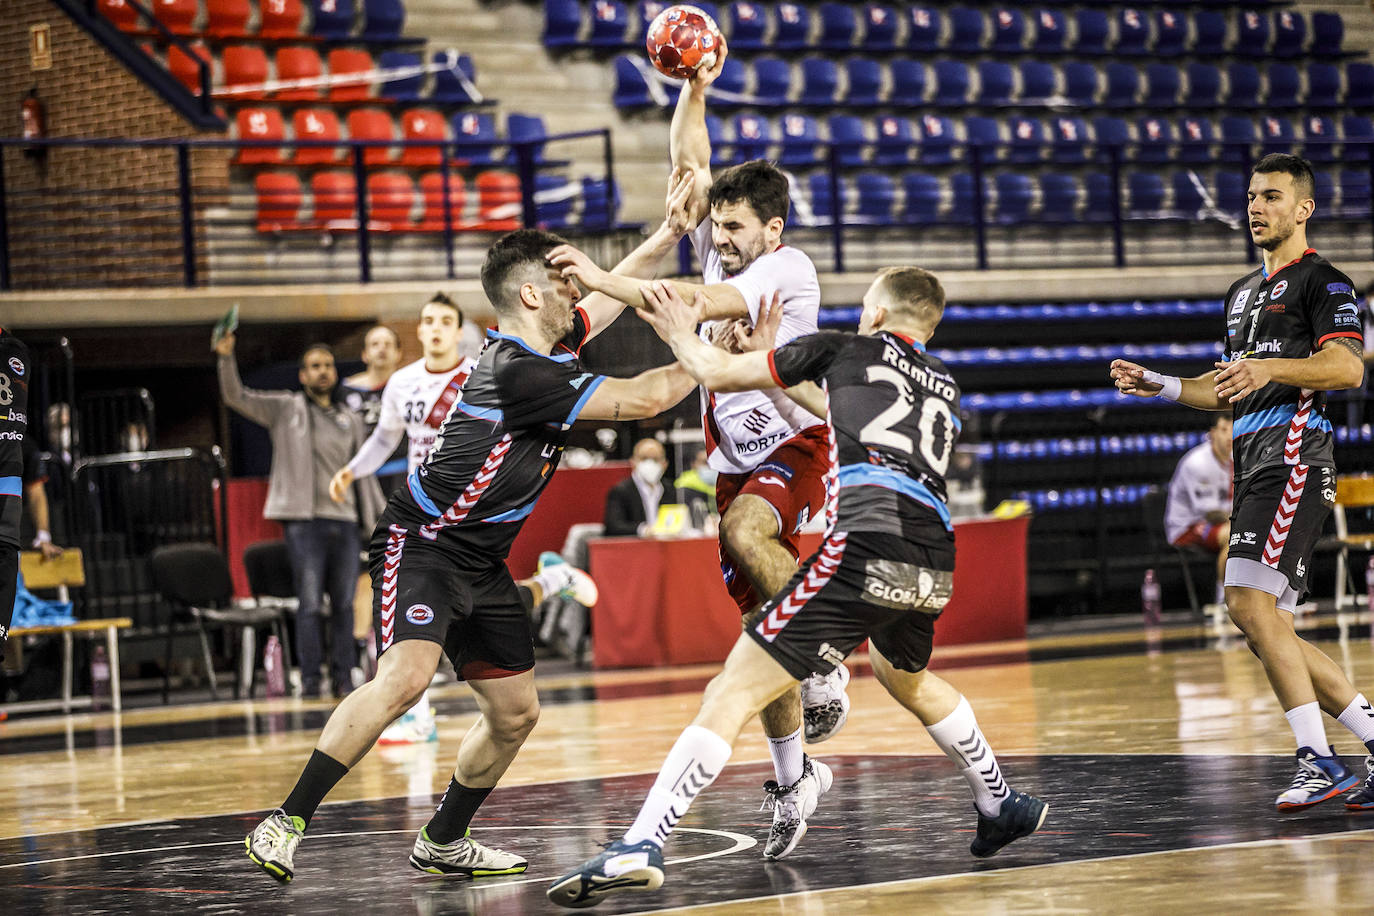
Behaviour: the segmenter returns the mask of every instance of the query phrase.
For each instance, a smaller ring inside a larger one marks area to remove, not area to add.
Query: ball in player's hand
[[[667,76],[680,79],[689,79],[701,68],[709,68],[715,64],[722,39],[718,26],[709,15],[697,7],[686,5],[676,5],[663,10],[650,25],[646,37],[646,47],[650,60],[658,70]]]

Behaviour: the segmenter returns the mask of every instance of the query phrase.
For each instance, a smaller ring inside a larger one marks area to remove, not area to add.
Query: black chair
[[[1203,559],[1209,564],[1209,568],[1214,568],[1216,560],[1212,554],[1200,547],[1194,546],[1179,547],[1168,542],[1164,521],[1168,494],[1159,487],[1149,487],[1141,501],[1144,528],[1150,543],[1151,553],[1157,568],[1163,561],[1162,548],[1167,548],[1179,562],[1190,606],[1194,614],[1202,614],[1202,606],[1193,576],[1192,563]]]
[[[163,703],[168,703],[175,619],[179,617],[193,619],[199,633],[205,667],[213,698],[218,699],[217,681],[206,628],[207,621],[221,629],[232,627],[241,627],[241,653],[235,688],[236,699],[246,685],[250,693],[255,665],[255,627],[271,625],[281,639],[282,608],[278,607],[235,606],[232,599],[233,585],[227,561],[217,547],[208,543],[184,543],[158,547],[150,555],[150,565],[155,586],[162,597],[173,608],[173,618],[169,620],[164,665]]]
[[[251,544],[243,552],[243,562],[250,589],[258,606],[266,608],[278,608],[282,614],[294,614],[298,609],[298,598],[295,587],[293,571],[285,540],[279,539]],[[287,638],[287,627],[279,627],[279,639],[282,645],[283,658],[289,670],[292,656],[290,644]]]

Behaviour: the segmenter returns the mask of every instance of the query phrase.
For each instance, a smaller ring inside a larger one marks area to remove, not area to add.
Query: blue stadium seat
[[[734,161],[733,143],[726,137],[723,120],[719,116],[708,113],[705,117],[706,128],[711,151],[710,164],[713,168],[731,165]]]
[[[975,185],[972,174],[961,171],[951,176],[951,207],[946,221],[962,224],[970,224],[974,222],[979,209],[975,195]],[[984,203],[988,197],[985,184]]]
[[[465,78],[469,84],[476,84],[476,72],[471,56],[467,54],[458,54],[455,70],[439,65],[448,64],[448,51],[435,51],[430,61],[436,66],[434,73],[434,82],[429,97],[432,101],[447,104],[464,104],[477,101],[462,82]]]
[[[1307,36],[1307,22],[1302,14],[1293,10],[1281,9],[1274,12],[1274,41],[1270,52],[1272,56],[1280,58],[1289,58],[1300,56],[1303,52]]]
[[[921,119],[921,137],[919,161],[922,164],[946,164],[954,161],[953,149],[956,139],[952,121],[949,118],[926,114]]]
[[[736,95],[743,95],[745,91],[746,75],[744,66],[737,57],[727,57],[721,73],[711,87],[718,92],[730,93]],[[738,103],[724,102],[713,98],[712,103],[718,107],[738,106]]]
[[[1309,54],[1316,58],[1332,58],[1341,56],[1344,31],[1343,20],[1339,13],[1331,12],[1313,12],[1312,17],[1312,42]]]
[[[1353,62],[1346,65],[1346,91],[1344,99],[1345,106],[1349,108],[1367,109],[1374,106],[1374,64],[1362,62]]]
[[[1293,153],[1295,144],[1295,131],[1293,123],[1289,118],[1278,115],[1271,115],[1267,114],[1261,119],[1260,128],[1262,143],[1261,154],[1266,155],[1270,153]]]
[[[1337,141],[1336,124],[1332,118],[1318,115],[1308,115],[1304,122],[1304,135],[1305,143],[1302,152],[1303,157],[1314,163],[1336,161],[1334,140]]]
[[[591,31],[586,41],[587,45],[594,47],[622,47],[626,42],[626,35],[629,24],[629,10],[620,0],[592,0],[590,7]]]
[[[419,98],[425,81],[420,55],[408,52],[392,51],[383,51],[378,58],[378,68],[385,70],[413,68],[415,75],[389,80],[382,84],[379,94],[382,98],[398,101],[413,101]]]
[[[855,180],[855,188],[857,200],[857,217],[863,222],[880,225],[886,225],[892,222],[896,199],[896,187],[892,176],[880,173],[860,173]]]
[[[912,6],[908,12],[909,24],[907,34],[906,47],[910,50],[921,52],[932,52],[940,49],[940,41],[942,26],[942,15],[939,10],[928,6]]]
[[[862,121],[856,115],[832,115],[828,120],[828,129],[830,141],[835,150],[839,165],[843,168],[850,168],[862,165],[865,157],[866,139]]]
[[[1084,175],[1084,205],[1081,219],[1086,222],[1111,221],[1113,210],[1113,187],[1111,179],[1108,175],[1096,172]]]
[[[1035,12],[1035,34],[1030,50],[1050,54],[1058,53],[1064,49],[1067,33],[1067,18],[1062,9],[1039,8]]]
[[[1172,108],[1177,104],[1181,86],[1181,71],[1176,65],[1169,63],[1152,63],[1146,66],[1146,90],[1143,104],[1150,108]]]
[[[917,107],[923,105],[927,91],[927,79],[925,67],[920,61],[903,57],[892,60],[889,70],[891,82],[888,100],[889,105],[895,107]]]
[[[1335,180],[1331,173],[1317,169],[1314,173],[1314,189],[1313,198],[1319,210],[1324,213],[1331,213],[1336,197],[1336,187]]]
[[[1221,123],[1222,161],[1245,162],[1251,161],[1251,147],[1258,138],[1255,123],[1251,118],[1239,116],[1226,116],[1221,119]]]
[[[1374,123],[1368,116],[1347,115],[1342,118],[1341,124],[1344,141],[1342,161],[1368,161],[1374,149]]]
[[[834,103],[839,81],[838,69],[833,61],[818,57],[809,57],[802,60],[801,65],[802,84],[798,103],[804,106],[830,106]]]
[[[962,61],[950,60],[940,60],[935,62],[935,93],[932,103],[936,105],[949,106],[962,106],[967,104],[970,87],[970,76],[968,67]]]
[[[361,38],[368,41],[390,41],[399,37],[404,27],[406,12],[402,0],[363,0],[364,24]]]
[[[541,226],[550,230],[564,229],[570,222],[575,202],[581,191],[580,184],[569,182],[567,178],[556,175],[541,173],[536,176],[535,189],[536,219]]]
[[[1107,107],[1135,107],[1140,90],[1140,72],[1134,64],[1113,61],[1107,64],[1105,69],[1106,83],[1106,91],[1101,104]]]
[[[792,71],[788,62],[776,57],[759,57],[754,62],[754,96],[760,105],[776,106],[784,104],[789,99],[792,76]]]
[[[1129,128],[1125,120],[1115,117],[1099,117],[1093,120],[1093,132],[1096,147],[1100,150],[1111,148],[1118,150],[1120,160],[1125,161],[1127,148],[1131,140]]]
[[[1226,53],[1227,21],[1225,13],[1213,10],[1202,10],[1194,13],[1193,20],[1195,35],[1192,52],[1197,58],[1213,58]]]
[[[615,83],[613,93],[613,103],[618,108],[634,108],[650,106],[653,102],[647,81],[636,65],[638,60],[627,55],[620,55],[614,61]]]
[[[1178,136],[1179,142],[1177,161],[1192,163],[1208,163],[1212,161],[1212,147],[1215,141],[1215,130],[1210,120],[1202,117],[1189,116],[1180,120]]]
[[[582,21],[582,10],[578,0],[544,0],[545,21],[543,43],[545,47],[566,47],[578,44]]]
[[[1086,8],[1079,8],[1075,15],[1077,27],[1077,40],[1072,50],[1082,54],[1106,54],[1110,30],[1108,15],[1100,9]]]
[[[586,229],[610,229],[615,223],[620,204],[620,197],[618,187],[614,181],[608,182],[604,179],[598,179],[587,176],[582,179],[582,210],[580,218],[580,225]]]
[[[1149,19],[1141,10],[1129,6],[1120,10],[1116,15],[1117,40],[1112,52],[1118,55],[1141,56],[1146,54],[1150,35]]]
[[[1171,148],[1177,138],[1171,122],[1155,116],[1146,116],[1137,122],[1137,146],[1136,161],[1141,162],[1167,162],[1172,160]]]
[[[1014,71],[1012,65],[999,61],[983,61],[977,64],[979,76],[979,89],[975,104],[984,107],[994,107],[1010,104],[1014,86]]]
[[[1355,218],[1368,219],[1371,207],[1371,182],[1368,170],[1342,170],[1339,176],[1341,211],[1344,215]]]
[[[1313,62],[1307,65],[1306,71],[1308,84],[1308,90],[1304,101],[1308,108],[1332,108],[1339,107],[1341,94],[1342,80],[1339,68],[1333,64]]]
[[[693,4],[708,16],[714,22],[719,23],[722,21],[722,17],[716,4],[707,0],[697,0]]]
[[[1163,180],[1157,172],[1132,172],[1127,177],[1127,212],[1133,216],[1157,216],[1163,209],[1165,190]]]
[[[1070,174],[1056,172],[1043,174],[1040,178],[1041,202],[1041,218],[1048,222],[1075,222],[1077,218],[1077,210],[1081,192],[1077,179]]]
[[[903,177],[903,191],[904,201],[902,219],[905,223],[921,225],[938,222],[941,202],[941,190],[939,181],[935,176],[922,172],[908,172]]]
[[[1019,69],[1021,81],[1020,101],[1024,104],[1038,104],[1053,97],[1056,92],[1057,72],[1051,64],[1040,61],[1027,61],[1020,64]]]
[[[730,50],[766,50],[765,35],[768,24],[768,14],[764,6],[751,0],[735,0],[730,7],[728,19],[730,31],[728,40]]]
[[[1196,214],[1204,208],[1204,199],[1195,182],[1196,173],[1188,171],[1177,171],[1172,174],[1172,183],[1174,194],[1173,208],[1186,216]]]
[[[1001,173],[996,176],[995,184],[996,192],[996,207],[994,217],[996,222],[1007,225],[1022,223],[1029,219],[1030,206],[1033,198],[1032,180],[1027,176],[1014,173]]]
[[[1185,54],[1188,31],[1186,17],[1181,13],[1170,10],[1158,10],[1155,14],[1155,41],[1153,51],[1157,57],[1177,57]]]
[[[1258,108],[1258,98],[1260,87],[1260,75],[1258,69],[1253,65],[1245,63],[1232,63],[1227,69],[1228,90],[1224,105],[1228,108]]]
[[[882,84],[882,68],[876,60],[866,57],[853,57],[846,60],[847,88],[843,101],[845,105],[866,107],[878,104],[880,91]]]
[[[1074,61],[1063,65],[1064,87],[1064,94],[1074,107],[1095,107],[1099,83],[1099,71],[1092,63]]]
[[[664,0],[636,0],[636,13],[634,19],[637,26],[632,34],[642,37],[646,35],[651,24],[663,10],[667,9],[670,4]]]
[[[876,144],[872,161],[876,166],[898,166],[908,164],[911,160],[911,155],[915,142],[915,131],[909,119],[890,115],[883,115],[876,119],[875,128]]]
[[[511,142],[526,141],[541,141],[547,136],[547,132],[544,120],[541,116],[510,113],[507,116],[507,137]],[[541,162],[545,160],[543,144],[537,142],[532,147],[534,154],[534,161]],[[514,147],[510,158],[515,161]]]
[[[811,174],[808,179],[810,201],[816,225],[829,225],[834,221],[837,211],[842,218],[848,200],[851,196],[848,181],[845,176],[840,176],[839,187],[840,199],[837,206],[832,197],[829,174],[825,172]]]
[[[863,18],[865,29],[860,45],[862,49],[870,51],[888,51],[896,48],[897,31],[900,19],[899,14],[894,7],[870,2],[864,7]]]
[[[821,3],[819,8],[820,30],[816,46],[826,50],[849,50],[853,45],[857,26],[856,9],[848,4],[832,2]]]
[[[772,44],[776,50],[799,50],[809,47],[809,35],[811,28],[811,13],[810,8],[785,0],[777,5],[775,16],[776,29]]]
[[[781,118],[782,136],[782,147],[779,164],[790,167],[812,165],[822,161],[818,152],[819,130],[815,119],[805,115],[788,113]]]
[[[1234,51],[1237,55],[1254,59],[1263,59],[1267,54],[1270,37],[1270,23],[1263,12],[1254,10],[1243,10],[1240,15],[1238,23],[1238,33]]]
[[[463,141],[463,145],[456,146],[455,155],[458,160],[473,165],[488,165],[496,163],[499,159],[495,152],[499,139],[494,120],[489,113],[464,112],[455,115],[451,122],[453,136],[456,141]],[[465,145],[470,142],[474,145]]]
[[[1186,66],[1187,88],[1182,105],[1192,108],[1216,108],[1219,99],[1221,82],[1221,70],[1216,66],[1208,63],[1192,62]]]
[[[983,163],[993,162],[1000,158],[1002,143],[1000,124],[996,118],[983,116],[971,116],[964,119],[966,141],[970,150],[976,149]]]
[[[1043,122],[1035,118],[1015,117],[1010,120],[1010,146],[1007,161],[1020,164],[1037,163],[1043,159],[1043,150],[1046,143],[1045,127]]]
[[[773,147],[773,127],[767,119],[755,114],[745,113],[736,116],[733,123],[734,139],[734,162],[742,162],[757,159],[771,159],[775,155]]]
[[[1243,215],[1247,207],[1248,177],[1233,169],[1224,169],[1217,172],[1216,179],[1215,197],[1217,208],[1228,215],[1237,216]]]
[[[957,6],[949,9],[950,35],[944,46],[944,50],[973,53],[983,51],[985,44],[986,19],[981,10]]]
[[[1275,62],[1270,64],[1266,70],[1268,86],[1264,106],[1267,110],[1278,109],[1291,109],[1299,106],[1300,79],[1298,68],[1290,63]]]
[[[1002,53],[1020,53],[1024,47],[1026,31],[1026,22],[1024,14],[1017,8],[1002,7],[995,10],[992,15],[993,39],[991,46],[992,51]]]
[[[1085,162],[1088,137],[1086,122],[1081,118],[1065,117],[1057,117],[1052,120],[1051,131],[1051,157],[1053,161],[1064,163]]]
[[[341,40],[350,37],[353,33],[355,17],[355,0],[316,0],[311,5],[313,15],[311,33],[315,38],[330,40]]]

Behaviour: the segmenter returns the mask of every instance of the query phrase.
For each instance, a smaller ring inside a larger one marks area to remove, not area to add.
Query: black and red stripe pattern
[[[832,534],[823,544],[817,558],[801,581],[784,599],[773,607],[757,626],[757,631],[766,641],[771,643],[795,615],[827,584],[839,567],[843,557],[847,534]]]
[[[458,524],[465,519],[494,479],[511,446],[512,438],[508,432],[493,447],[477,473],[456,502],[449,507],[443,514],[421,528],[419,532],[421,536],[434,541],[441,529]]]

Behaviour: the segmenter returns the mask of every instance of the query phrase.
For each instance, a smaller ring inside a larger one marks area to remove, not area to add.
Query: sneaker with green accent
[[[294,876],[293,860],[295,851],[303,836],[305,823],[301,818],[287,815],[281,809],[277,809],[257,826],[244,840],[248,857],[271,877],[283,884],[291,882]]]
[[[585,572],[568,563],[561,555],[553,551],[544,551],[539,557],[535,579],[545,590],[546,598],[555,595],[564,598],[569,598],[589,608],[594,606],[599,598],[599,591],[593,579]]]
[[[429,839],[426,828],[422,828],[417,837],[409,860],[413,867],[426,873],[438,875],[464,875],[476,878],[483,877],[519,874],[526,871],[528,864],[525,859],[516,855],[487,847],[471,839],[469,831],[462,839],[449,844],[438,844]]]

